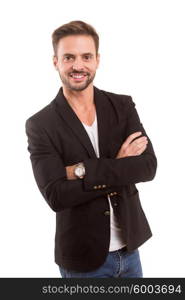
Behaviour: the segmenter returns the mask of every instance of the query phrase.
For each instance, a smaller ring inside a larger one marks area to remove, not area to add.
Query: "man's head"
[[[94,28],[90,25],[81,21],[72,21],[72,22],[65,24],[54,31],[52,35],[52,40],[54,51],[54,55],[53,60],[55,68],[58,70],[61,79],[65,87],[71,90],[76,91],[81,91],[85,89],[93,82],[99,62],[99,56],[98,52],[99,46],[99,38]]]

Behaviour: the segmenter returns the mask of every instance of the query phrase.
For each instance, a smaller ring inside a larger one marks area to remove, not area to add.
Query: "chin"
[[[86,89],[90,84],[92,81],[91,82],[87,82],[81,85],[68,85],[68,88],[74,91],[82,91]]]
[[[81,91],[85,90],[88,86],[83,86],[81,87],[71,87],[71,90],[76,91]]]

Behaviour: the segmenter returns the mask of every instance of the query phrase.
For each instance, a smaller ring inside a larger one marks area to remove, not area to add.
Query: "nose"
[[[83,62],[80,58],[76,58],[73,64],[72,69],[75,70],[79,71],[83,70]]]

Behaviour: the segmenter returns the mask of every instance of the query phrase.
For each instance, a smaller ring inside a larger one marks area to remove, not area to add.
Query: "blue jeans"
[[[139,277],[143,277],[141,264],[140,257],[138,249],[135,250],[129,253],[126,251],[122,251],[124,250],[120,249],[115,251],[109,252],[109,253],[104,264],[97,269],[93,271],[87,272],[81,272],[69,271],[60,266],[59,269],[61,274],[63,278],[106,278],[110,277],[119,278],[117,277],[124,278],[134,277],[133,278]]]

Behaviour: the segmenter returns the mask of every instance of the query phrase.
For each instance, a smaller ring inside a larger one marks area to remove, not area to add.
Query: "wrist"
[[[85,175],[85,167],[83,162],[78,163],[77,165],[75,165],[74,169],[74,173],[73,173],[76,178],[83,179]]]

